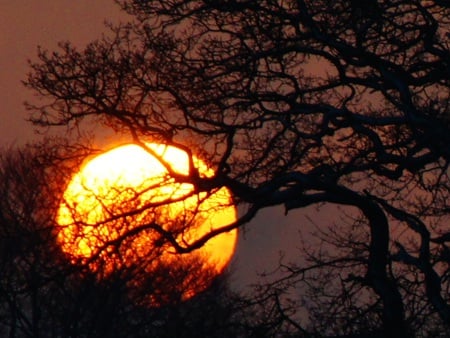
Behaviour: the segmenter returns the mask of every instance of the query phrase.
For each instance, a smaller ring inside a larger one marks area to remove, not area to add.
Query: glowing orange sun
[[[146,143],[148,149],[132,144],[117,147],[93,158],[71,179],[65,191],[57,216],[58,230],[57,241],[63,251],[70,256],[73,263],[85,263],[100,279],[122,271],[132,271],[132,284],[141,286],[157,282],[161,284],[173,283],[170,288],[178,293],[181,299],[186,299],[206,288],[214,277],[223,272],[234,252],[237,236],[236,230],[224,233],[208,241],[203,247],[188,254],[177,254],[161,233],[155,230],[155,224],[172,233],[181,245],[189,244],[213,229],[230,224],[236,220],[236,213],[228,189],[223,188],[210,194],[203,193],[197,194],[191,184],[177,183],[169,174],[168,167],[177,174],[189,175],[189,159],[187,153],[175,147]],[[201,176],[210,177],[215,173],[202,161],[194,156],[193,161]],[[160,273],[161,268],[167,272]]]

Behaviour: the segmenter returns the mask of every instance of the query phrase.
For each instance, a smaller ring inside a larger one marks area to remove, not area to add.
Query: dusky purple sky
[[[12,1],[0,0],[0,63],[1,67],[0,76],[0,141],[3,146],[14,145],[21,145],[34,138],[32,125],[25,121],[27,115],[23,106],[23,101],[32,99],[31,93],[25,89],[21,83],[25,78],[28,71],[27,59],[33,60],[37,53],[37,45],[49,49],[56,49],[58,41],[71,41],[77,46],[82,46],[106,31],[104,24],[105,20],[116,21],[124,15],[112,0],[79,0],[75,1],[67,0],[48,0],[44,1],[18,0]]]

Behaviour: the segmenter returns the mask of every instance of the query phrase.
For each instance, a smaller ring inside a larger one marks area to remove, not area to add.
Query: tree
[[[142,260],[135,259],[134,264],[109,272],[107,278],[102,278],[101,264],[95,272],[91,270],[89,264],[74,264],[62,250],[57,240],[59,230],[54,216],[60,207],[62,193],[73,172],[77,170],[86,155],[86,148],[74,147],[60,139],[47,140],[41,144],[28,145],[25,149],[4,150],[0,155],[0,262],[2,274],[0,282],[0,336],[5,337],[197,337],[249,337],[255,331],[263,329],[268,336],[276,332],[280,324],[271,318],[267,321],[259,315],[256,308],[241,295],[230,290],[226,274],[215,278],[209,288],[186,299],[181,298],[190,288],[189,281],[196,280],[210,283],[212,279],[203,265],[204,261],[193,255],[190,259],[168,266],[159,261],[156,268],[147,269],[148,261],[156,257],[146,257]]]
[[[40,126],[65,126],[82,129],[92,123],[109,127],[150,151],[144,142],[148,140],[176,146],[204,159],[216,171],[213,177],[202,177],[192,163],[189,175],[174,175],[174,180],[194,184],[197,191],[212,192],[226,185],[233,193],[235,200],[245,211],[234,224],[227,224],[189,245],[177,243],[174,236],[166,232],[164,237],[181,252],[195,250],[216,234],[247,224],[262,208],[279,205],[289,211],[320,203],[337,204],[355,210],[354,220],[345,226],[369,242],[333,236],[339,245],[333,256],[343,261],[358,261],[357,268],[350,264],[336,275],[350,282],[335,290],[340,296],[359,288],[375,304],[359,314],[366,320],[378,315],[376,330],[389,337],[407,337],[420,328],[429,313],[437,316],[437,321],[448,328],[450,310],[448,292],[448,220],[449,104],[449,8],[441,1],[404,0],[359,2],[350,0],[322,1],[172,0],[123,0],[118,2],[136,20],[110,28],[111,36],[98,39],[81,52],[66,42],[55,52],[39,51],[40,61],[34,64],[25,85],[41,94],[44,101],[27,106],[32,112],[31,121]],[[322,272],[339,265],[336,261],[310,252]],[[428,311],[409,305],[408,299],[421,300]],[[360,306],[352,303],[344,308],[349,314]]]

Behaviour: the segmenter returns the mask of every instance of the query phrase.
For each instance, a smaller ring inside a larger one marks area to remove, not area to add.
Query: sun
[[[195,193],[193,185],[185,183],[176,183],[168,169],[177,174],[188,175],[190,161],[186,152],[175,147],[152,143],[148,143],[143,147],[133,144],[116,147],[91,159],[71,179],[64,193],[57,215],[58,230],[57,241],[63,251],[74,264],[84,264],[100,278],[107,278],[116,273],[132,273],[130,285],[135,288],[152,283],[163,284],[167,290],[158,290],[161,300],[151,299],[156,303],[160,303],[169,296],[163,293],[176,293],[182,300],[204,290],[215,277],[223,272],[233,256],[237,239],[237,230],[226,232],[209,240],[203,247],[187,254],[176,254],[174,248],[155,227],[159,226],[173,234],[180,244],[187,245],[214,229],[233,223],[236,219],[236,212],[229,190],[224,187],[211,193]],[[210,177],[215,173],[201,160],[195,157],[192,162],[202,177]]]

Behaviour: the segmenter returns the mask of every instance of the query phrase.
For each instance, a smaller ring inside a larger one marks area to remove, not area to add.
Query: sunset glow
[[[61,227],[58,232],[57,240],[63,251],[70,256],[73,262],[87,263],[90,269],[102,277],[106,277],[115,271],[142,264],[149,275],[157,270],[160,264],[166,266],[187,264],[194,259],[202,261],[197,264],[215,275],[222,273],[234,253],[237,235],[236,230],[222,234],[208,241],[203,247],[188,254],[176,255],[173,247],[152,227],[156,224],[173,233],[180,244],[185,245],[194,241],[211,230],[235,222],[236,214],[229,192],[225,187],[208,196],[204,193],[193,195],[193,185],[185,183],[175,183],[165,166],[169,166],[177,174],[187,175],[189,171],[188,155],[183,151],[174,147],[152,144],[147,144],[147,149],[131,144],[115,148],[92,159],[72,178],[65,191],[64,198],[57,215],[57,222]],[[184,298],[188,298],[206,287],[205,280],[195,286],[195,278],[188,278],[189,282],[180,280]],[[194,164],[199,170],[200,174],[207,178],[215,173],[200,160],[194,157]],[[157,157],[163,158],[164,164]]]

